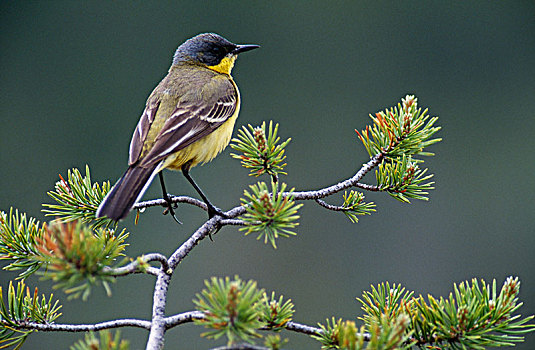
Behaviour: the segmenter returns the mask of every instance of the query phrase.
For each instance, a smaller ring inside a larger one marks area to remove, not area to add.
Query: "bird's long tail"
[[[134,204],[138,202],[152,181],[153,177],[157,174],[157,166],[147,168],[132,166],[129,167],[124,174],[117,182],[101,203],[97,210],[96,217],[107,217],[117,221],[122,219],[127,216]]]

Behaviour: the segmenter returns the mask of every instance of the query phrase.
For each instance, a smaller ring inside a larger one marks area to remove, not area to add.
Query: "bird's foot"
[[[209,219],[211,219],[216,216],[219,216],[223,218],[227,219],[230,217],[226,214],[220,209],[210,204],[208,206],[208,213]]]
[[[170,213],[176,223],[181,224],[183,223],[177,218],[175,211],[178,207],[178,204],[172,202],[169,194],[165,194],[167,195],[164,198],[164,199],[166,203],[164,206],[166,207],[164,211],[163,210],[163,215],[166,215]]]
[[[208,204],[208,213],[209,219],[211,219],[216,216],[219,216],[223,218],[228,218],[230,217],[226,214],[220,209],[216,207],[211,204]],[[221,228],[222,227],[221,223],[218,221],[216,223],[216,227],[214,232],[210,232],[209,235],[210,240],[213,241],[212,236],[212,234],[217,234]]]

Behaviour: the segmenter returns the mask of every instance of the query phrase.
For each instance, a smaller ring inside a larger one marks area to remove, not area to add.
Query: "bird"
[[[261,47],[255,44],[237,45],[215,33],[203,33],[188,39],[176,49],[168,73],[150,94],[130,142],[128,168],[105,197],[96,211],[96,218],[107,217],[117,222],[125,218],[147,189],[155,176],[159,175],[164,199],[167,204],[167,209],[177,221],[170,198],[166,191],[162,173],[163,169],[177,170],[181,172],[207,205],[209,219],[219,215],[224,216],[223,212],[212,204],[190,175],[190,169],[199,164],[203,164],[212,160],[229,144],[240,107],[240,94],[231,74],[237,55]]]

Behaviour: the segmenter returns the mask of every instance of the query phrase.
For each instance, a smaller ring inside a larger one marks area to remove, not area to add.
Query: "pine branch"
[[[388,283],[373,287],[371,291],[363,293],[363,299],[359,299],[366,314],[361,318],[368,328],[377,323],[377,319],[385,317],[391,321],[405,315],[409,318],[408,334],[410,338],[405,344],[428,345],[436,344],[445,349],[469,348],[474,349],[484,349],[488,347],[513,346],[517,342],[523,341],[523,334],[535,331],[535,324],[528,324],[534,317],[533,315],[520,320],[520,315],[512,315],[522,304],[516,302],[520,283],[517,278],[509,277],[505,282],[500,292],[497,294],[496,281],[493,281],[492,288],[483,281],[481,288],[474,278],[471,285],[467,282],[454,286],[454,293],[450,293],[450,297],[437,299],[428,295],[428,302],[421,296],[414,298],[412,292],[406,292],[403,287],[394,285],[391,289]]]
[[[19,275],[19,279],[24,279],[37,271],[43,264],[39,259],[40,254],[38,246],[38,241],[43,237],[44,228],[35,218],[27,218],[25,214],[19,214],[18,210],[13,211],[12,207],[8,214],[0,210],[0,260],[4,260],[13,261],[3,268],[10,271],[23,270]]]
[[[160,270],[152,267],[148,264],[153,261],[160,262],[162,266],[161,269],[166,273],[170,271],[167,259],[164,255],[157,253],[152,253],[150,254],[146,254],[137,258],[136,260],[124,266],[117,268],[104,268],[103,272],[109,275],[114,277],[123,276],[134,273],[147,273],[152,275],[157,276]]]
[[[10,282],[5,300],[3,290],[0,286],[0,343],[5,343],[3,347],[14,346],[17,350],[23,344],[31,332],[20,327],[19,324],[27,322],[31,322],[44,325],[49,324],[57,319],[62,314],[58,311],[62,308],[58,301],[53,301],[53,295],[47,298],[43,295],[39,298],[37,287],[31,295],[30,290],[23,281],[19,281],[16,287]]]
[[[195,319],[200,320],[205,318],[204,313],[199,311],[187,311],[189,312],[185,312],[165,318],[164,321],[167,330],[168,329],[173,328],[177,326],[182,324],[194,322]]]
[[[205,326],[208,330],[200,335],[212,339],[217,339],[225,335],[228,340],[227,345],[235,344],[238,340],[249,342],[253,339],[260,337],[256,331],[263,325],[259,318],[258,305],[262,299],[263,290],[257,288],[256,282],[252,281],[243,281],[236,276],[232,281],[227,277],[224,279],[213,278],[209,281],[205,281],[206,288],[200,293],[198,293],[193,301],[199,311],[203,312],[205,318],[199,319],[193,319],[194,323]]]
[[[262,302],[258,304],[260,317],[260,320],[264,325],[262,329],[276,331],[283,329],[292,319],[294,312],[294,306],[290,299],[286,300],[281,296],[277,299],[275,296],[275,292],[272,292],[270,297],[264,292]]]
[[[39,253],[37,259],[43,262],[48,269],[42,273],[43,278],[53,280],[58,288],[62,288],[66,293],[70,294],[69,298],[75,298],[81,296],[86,301],[94,285],[102,285],[108,294],[112,294],[109,285],[116,280],[106,272],[108,267],[115,263],[118,258],[124,257],[123,253],[127,245],[125,241],[128,235],[124,230],[116,235],[113,230],[99,228],[95,231],[79,222],[62,223],[54,220],[45,230],[41,238],[37,240]]]
[[[170,316],[165,318],[165,324],[168,329],[187,323],[191,323],[196,319],[200,320],[205,318],[204,312],[199,311],[188,311],[176,315]],[[322,332],[320,328],[315,327],[303,324],[293,321],[289,321],[282,326],[288,330],[293,332],[305,334],[310,335],[316,335]]]
[[[376,113],[374,117],[370,115],[373,123],[372,127],[367,126],[362,132],[356,131],[359,138],[362,142],[371,157],[380,153],[385,152],[388,159],[394,159],[403,156],[430,156],[434,154],[423,150],[427,147],[441,141],[441,138],[430,139],[441,128],[433,126],[439,118],[427,116],[427,109],[422,111],[418,106],[416,97],[412,95],[407,95],[397,107],[393,107],[380,112]]]
[[[264,243],[270,242],[275,249],[276,247],[276,239],[280,237],[288,237],[296,234],[293,229],[298,225],[297,221],[299,217],[296,212],[303,204],[296,204],[291,195],[293,189],[289,190],[289,195],[283,195],[285,193],[286,183],[281,183],[279,191],[279,183],[271,182],[271,190],[268,189],[267,184],[263,182],[260,182],[255,185],[250,186],[251,192],[245,190],[242,201],[243,205],[246,209],[246,213],[242,216],[243,221],[248,225],[239,231],[246,231],[245,235],[255,232],[259,233],[257,239],[264,238]]]
[[[171,203],[183,203],[192,205],[200,208],[206,211],[208,206],[202,201],[191,197],[185,196],[170,196]],[[154,199],[151,200],[140,202],[134,205],[133,208],[134,209],[142,211],[147,208],[157,206],[167,207],[167,203],[165,199]]]
[[[31,322],[21,322],[16,325],[17,328],[31,330],[53,332],[81,332],[98,331],[117,328],[128,327],[142,328],[148,330],[151,326],[151,322],[146,320],[134,319],[118,319],[114,320],[92,324],[62,324],[52,323],[46,324]]]
[[[287,165],[283,162],[286,157],[284,149],[292,139],[288,139],[281,144],[277,144],[280,139],[277,135],[279,125],[277,123],[273,128],[273,123],[271,120],[267,129],[264,121],[261,126],[254,128],[250,125],[239,130],[237,138],[232,139],[231,147],[243,154],[231,154],[232,157],[240,159],[243,167],[250,169],[250,175],[259,176],[263,174],[270,174],[272,182],[277,182],[280,174],[286,175],[283,169]]]
[[[355,187],[365,190],[373,192],[377,192],[381,190],[378,185],[371,185],[362,183],[359,183],[355,184]]]
[[[422,200],[428,200],[427,195],[429,190],[433,189],[434,182],[429,182],[433,175],[426,175],[427,169],[419,169],[418,164],[409,156],[403,156],[391,162],[380,164],[376,174],[377,179],[380,191],[385,191],[395,198],[403,202],[410,203],[410,198]]]
[[[371,215],[372,212],[375,212],[375,204],[372,202],[367,203],[363,201],[365,196],[362,193],[351,190],[349,193],[345,192],[343,196],[344,202],[341,206],[335,206],[327,203],[320,199],[315,200],[319,205],[329,210],[336,211],[341,211],[349,218],[351,222],[356,223],[358,222],[358,216],[367,215],[365,214]]]
[[[367,328],[370,332],[369,334],[364,332],[366,327],[362,326],[359,330],[353,320],[344,321],[341,319],[335,320],[334,316],[331,321],[328,318],[325,325],[320,324],[321,333],[311,336],[322,344],[322,349],[364,350],[389,349],[389,350],[408,349],[413,345],[406,342],[410,333],[407,333],[407,328],[410,322],[406,315],[401,315],[393,320],[383,316],[378,319]]]
[[[310,200],[321,199],[356,186],[365,175],[374,168],[378,166],[383,160],[386,153],[381,152],[373,157],[360,168],[352,177],[338,183],[320,189],[307,191],[296,191],[291,194],[295,200]]]
[[[289,321],[285,326],[287,330],[299,333],[310,335],[318,335],[322,333],[322,332],[321,328],[311,326],[299,323],[293,321]]]
[[[43,212],[48,216],[52,216],[62,222],[67,222],[79,220],[87,224],[91,224],[91,228],[95,229],[103,227],[115,227],[116,225],[112,220],[105,218],[96,218],[95,214],[98,207],[111,187],[109,182],[105,182],[100,185],[91,181],[89,168],[86,164],[86,175],[83,177],[78,169],[73,169],[68,171],[67,181],[60,175],[60,180],[55,185],[55,190],[47,193],[51,198],[55,200],[56,204],[43,204],[44,207]]]
[[[245,221],[240,219],[224,219],[220,221],[220,224],[223,226],[246,226],[249,224]]]
[[[127,350],[129,347],[129,342],[125,340],[121,340],[120,331],[116,332],[114,337],[112,337],[110,330],[100,331],[98,339],[94,332],[90,332],[86,334],[84,339],[77,342],[77,343],[70,347],[70,350],[96,350],[94,349],[103,350]]]

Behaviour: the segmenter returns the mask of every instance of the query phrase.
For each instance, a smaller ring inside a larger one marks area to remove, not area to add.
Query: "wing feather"
[[[146,107],[138,123],[135,130],[130,144],[129,153],[129,166],[136,162],[139,158],[143,149],[143,145],[147,137],[150,128],[154,120],[160,105],[160,100],[156,99],[148,99]]]

